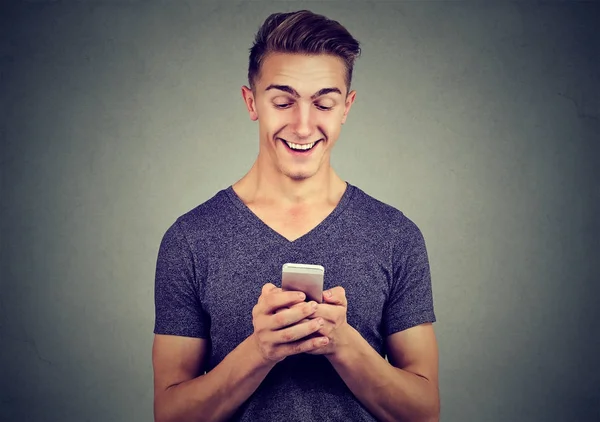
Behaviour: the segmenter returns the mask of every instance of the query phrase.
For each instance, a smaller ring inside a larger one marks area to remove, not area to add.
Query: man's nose
[[[308,138],[312,134],[313,130],[313,123],[314,116],[312,113],[312,109],[311,105],[302,104],[298,104],[294,116],[294,132],[298,138]]]

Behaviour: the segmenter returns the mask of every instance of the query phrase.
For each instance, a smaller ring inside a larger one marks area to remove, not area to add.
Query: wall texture
[[[241,99],[251,38],[268,13],[308,8],[341,21],[362,42],[363,54],[355,69],[356,102],[334,153],[333,165],[344,178],[374,196],[404,211],[424,232],[430,256],[438,321],[443,422],[600,421],[600,315],[596,303],[600,295],[600,119],[599,6],[591,2],[510,3],[440,2],[287,2],[27,1],[4,6],[0,13],[1,259],[0,314],[0,419],[4,421],[148,421],[152,419],[152,377],[151,358],[154,266],[161,236],[174,219],[243,176],[257,155],[257,126],[249,120]]]

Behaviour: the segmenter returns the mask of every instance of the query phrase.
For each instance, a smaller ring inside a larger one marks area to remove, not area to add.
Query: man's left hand
[[[347,343],[347,335],[349,326],[347,322],[347,300],[345,294],[345,290],[340,286],[338,286],[323,292],[323,302],[317,305],[317,309],[310,317],[310,319],[321,318],[324,323],[321,329],[313,335],[319,335],[329,337],[329,343],[324,347],[309,353],[316,355],[331,355],[335,354],[336,350]]]

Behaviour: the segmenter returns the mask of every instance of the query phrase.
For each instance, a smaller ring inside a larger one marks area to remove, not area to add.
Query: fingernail
[[[330,291],[326,291],[325,293],[326,297],[331,298],[332,296],[332,292]]]
[[[315,309],[317,308],[317,304],[316,302],[312,302],[311,307],[313,308],[311,309]]]
[[[324,322],[324,320],[320,318],[319,317],[318,324],[319,326],[323,326]]]
[[[321,340],[321,344],[324,345],[326,345],[328,343],[329,339],[328,338],[324,338]]]
[[[306,299],[305,298],[305,294],[300,292],[299,294],[298,292],[298,298],[302,300]]]

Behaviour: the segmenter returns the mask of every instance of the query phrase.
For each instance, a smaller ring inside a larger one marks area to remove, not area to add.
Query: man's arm
[[[343,325],[344,334],[338,333],[337,347],[335,353],[326,355],[338,373],[355,396],[379,419],[385,421],[438,422],[440,409],[438,379],[438,349],[432,323],[419,325],[391,335],[387,338],[388,362],[377,353],[365,339],[352,327],[348,324]]]
[[[258,387],[276,363],[291,355],[306,352],[313,352],[325,346],[329,340],[325,337],[306,338],[323,326],[318,321],[306,319],[316,310],[316,302],[304,303],[305,295],[298,292],[284,291],[269,283],[263,287],[261,296],[253,309],[253,320],[254,332],[231,352],[211,371],[203,375],[207,352],[207,340],[181,336],[155,335],[152,355],[155,381],[154,386],[154,413],[156,422],[179,421],[223,421],[231,417],[239,407]]]
[[[154,387],[154,413],[156,422],[177,421],[183,420],[188,421],[216,421],[228,419],[235,411],[257,388],[276,362],[266,362],[259,354],[250,337],[244,341],[210,372],[201,376],[207,355],[207,340],[195,338],[163,335],[155,335],[152,356],[155,376]]]

